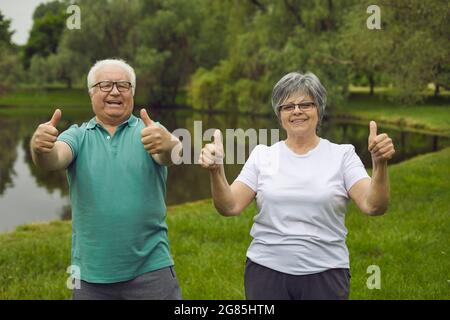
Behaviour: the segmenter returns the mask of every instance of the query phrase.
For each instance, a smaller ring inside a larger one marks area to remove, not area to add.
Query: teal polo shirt
[[[81,280],[94,283],[113,283],[132,279],[144,273],[174,265],[170,255],[166,219],[166,207],[165,203],[167,168],[156,163],[144,148],[141,142],[141,131],[144,127],[143,120],[131,115],[129,119],[118,127],[113,137],[94,118],[80,126],[73,125],[59,136],[58,140],[67,143],[72,151],[73,159],[67,170],[72,208],[72,264],[79,267]]]

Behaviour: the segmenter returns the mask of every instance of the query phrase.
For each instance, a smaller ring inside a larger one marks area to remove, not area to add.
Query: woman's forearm
[[[215,207],[219,212],[221,214],[225,216],[231,216],[239,214],[234,210],[235,206],[235,200],[233,196],[231,188],[226,178],[223,165],[219,165],[216,169],[210,171],[211,191]]]
[[[366,202],[368,210],[372,215],[381,215],[385,213],[388,207],[390,198],[390,192],[388,170],[387,161],[380,162],[382,163],[373,162],[373,169],[371,182],[369,190],[367,195]]]

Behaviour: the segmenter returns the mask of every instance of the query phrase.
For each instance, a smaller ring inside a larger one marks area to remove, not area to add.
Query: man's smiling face
[[[119,91],[116,84],[110,91],[106,92],[102,91],[99,86],[95,86],[90,93],[93,110],[98,120],[102,123],[112,125],[118,125],[127,120],[130,116],[132,112],[134,103],[133,98],[133,93],[132,88],[126,91]],[[107,65],[97,71],[96,76],[95,83],[98,83],[102,81],[130,81],[130,77],[126,71],[119,66],[111,65]]]

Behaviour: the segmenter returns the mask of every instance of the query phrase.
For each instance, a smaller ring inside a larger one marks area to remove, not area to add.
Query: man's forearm
[[[173,138],[177,140],[171,140],[167,149],[167,150],[161,153],[155,155],[158,161],[161,165],[169,166],[175,163],[174,160],[178,160],[178,158],[180,158],[182,154],[182,145],[180,141],[178,140],[179,139]]]
[[[387,162],[377,163],[373,162],[373,167],[372,178],[366,201],[368,209],[372,214],[377,215],[383,214],[387,210],[389,203],[390,196],[390,192],[388,170]]]
[[[47,153],[41,153],[35,152],[32,147],[31,149],[31,153],[33,162],[36,166],[45,170],[50,170],[48,171],[59,169],[57,168],[58,160],[58,153],[56,149],[57,148],[53,148],[51,152]]]

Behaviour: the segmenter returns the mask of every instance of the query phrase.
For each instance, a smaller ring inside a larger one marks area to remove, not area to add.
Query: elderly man
[[[165,201],[167,170],[166,166],[171,164],[171,153],[181,149],[181,143],[163,127],[150,119],[145,109],[140,110],[141,119],[132,115],[136,78],[134,71],[125,61],[108,59],[97,62],[91,69],[87,77],[89,93],[95,117],[79,126],[73,125],[59,136],[56,126],[62,115],[58,108],[50,121],[38,127],[31,140],[32,159],[36,165],[47,170],[67,169],[72,207],[73,228],[72,239],[72,264],[80,269],[81,289],[73,289],[73,299],[181,299],[181,293],[173,268],[174,262],[170,255],[167,230]]]

